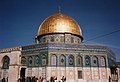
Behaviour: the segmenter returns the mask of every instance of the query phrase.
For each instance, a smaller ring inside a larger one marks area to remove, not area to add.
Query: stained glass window
[[[93,66],[98,66],[98,59],[95,55],[92,59],[93,61]]]
[[[90,58],[87,54],[85,57],[85,64],[86,66],[90,66]]]
[[[21,63],[24,64],[28,63],[26,62],[26,58],[24,57],[21,58]]]
[[[77,66],[82,66],[83,64],[83,60],[81,56],[80,55],[76,57],[77,61]]]
[[[59,65],[61,66],[65,66],[66,64],[66,57],[62,54],[59,58]]]
[[[36,56],[36,63],[35,63],[37,67],[39,64],[39,56]]]
[[[71,55],[69,57],[69,65],[74,65],[74,57],[75,56]]]
[[[29,56],[28,61],[28,65],[31,66],[33,65],[33,60],[32,56]]]
[[[2,68],[5,69],[9,69],[10,58],[8,56],[4,56],[3,60],[3,64]]]
[[[44,36],[43,41],[44,42],[46,42],[46,38]]]
[[[42,56],[42,65],[46,65],[46,55],[44,53]]]
[[[74,39],[75,38],[71,37],[71,43],[74,43]]]
[[[103,57],[101,57],[101,66],[105,66],[105,58]]]
[[[64,36],[62,36],[61,35],[60,42],[64,42]]]
[[[51,65],[56,65],[57,61],[56,60],[56,55],[54,54],[52,55],[51,56]]]
[[[51,36],[51,40],[49,41],[54,42],[54,36]]]

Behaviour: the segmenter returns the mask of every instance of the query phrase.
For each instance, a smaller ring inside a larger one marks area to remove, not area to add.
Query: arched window
[[[54,36],[51,36],[51,40],[49,41],[54,42]]]
[[[38,66],[39,66],[39,56],[37,56],[39,55],[35,56],[35,65]]]
[[[74,43],[74,37],[71,37],[71,43]]]
[[[54,54],[52,55],[51,56],[51,65],[56,66],[57,64],[57,58],[55,54]]]
[[[43,41],[43,43],[46,42],[46,38],[44,36]]]
[[[59,58],[59,65],[62,66],[66,66],[66,59],[65,55],[62,54]]]
[[[5,69],[9,69],[10,58],[8,56],[4,56],[3,59],[3,64],[2,68]]]
[[[98,66],[98,58],[95,56],[93,56],[92,60],[93,66]]]
[[[64,36],[60,36],[60,42],[64,42]]]
[[[79,55],[75,58],[77,59],[76,63],[77,61],[77,66],[83,66],[83,60],[81,56]]]
[[[82,42],[80,40],[80,39],[77,39],[78,43]]]
[[[101,66],[106,66],[106,64],[105,57],[102,56],[100,60],[101,62]]]
[[[32,66],[33,64],[33,58],[34,57],[30,56],[28,58],[28,66]]]
[[[86,66],[90,66],[90,58],[87,54],[85,57],[85,64]]]
[[[42,64],[43,66],[46,65],[47,61],[46,63],[46,55],[44,53],[42,56]]]
[[[26,63],[26,58],[23,56],[21,59],[21,64],[26,64],[27,62]]]
[[[69,61],[69,66],[74,66],[74,56],[72,55],[69,56],[69,60],[68,63]]]

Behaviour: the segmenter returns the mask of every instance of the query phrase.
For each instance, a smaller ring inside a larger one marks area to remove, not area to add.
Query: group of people
[[[2,78],[0,81],[1,82],[8,82],[8,77],[6,78]]]
[[[57,81],[57,77],[53,76],[55,77],[51,77],[50,80],[50,82],[55,82],[56,79]]]
[[[41,77],[37,78],[34,76],[30,77],[26,77],[28,78],[22,77],[20,79],[19,77],[18,82],[43,82],[43,78]]]
[[[61,80],[63,81],[61,82],[65,82],[66,81],[66,77],[63,76]]]
[[[57,77],[53,76],[55,77],[51,77],[50,80],[50,82],[55,82],[56,79],[57,81]],[[66,77],[62,76],[61,81],[59,81],[59,82],[63,81],[61,82],[64,82],[66,81]]]
[[[26,78],[22,76],[22,77],[18,79],[18,82],[55,82],[56,79],[57,81],[57,77],[53,76],[55,77],[50,77],[50,81],[48,81],[44,78],[42,77],[36,78],[35,76],[31,77],[28,77]],[[66,81],[66,77],[63,76],[61,79],[62,80],[58,82],[65,82]]]

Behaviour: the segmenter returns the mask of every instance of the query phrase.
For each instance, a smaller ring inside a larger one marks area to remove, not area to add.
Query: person
[[[57,80],[57,77],[54,76],[54,80]]]
[[[5,78],[4,79],[3,77],[2,82],[5,82]]]
[[[51,77],[50,80],[50,82],[53,82],[53,77]]]
[[[22,82],[22,78],[20,78],[19,77],[18,82]]]
[[[61,80],[63,81],[61,82],[65,82],[66,81],[66,77],[63,76]]]
[[[55,77],[51,77],[50,80],[50,82],[55,82],[56,79],[57,81],[57,77],[53,76]]]
[[[46,82],[48,81],[44,78],[42,82]]]
[[[50,82],[55,82],[55,76],[51,78],[53,80]]]
[[[36,78],[36,82],[39,82],[38,78]]]
[[[8,76],[6,79],[6,82],[8,82]]]
[[[109,75],[109,82],[111,82],[111,77]]]
[[[32,82],[36,82],[36,79],[34,75],[32,78]]]
[[[27,77],[26,80],[26,82],[31,82],[30,79],[30,77]]]
[[[56,79],[57,81],[57,78],[58,77],[54,76],[54,81],[55,82]]]
[[[42,82],[43,79],[40,75],[39,80],[38,82]]]
[[[0,82],[2,82],[2,79],[0,77]]]
[[[42,82],[43,82],[44,78],[42,76],[41,81]]]
[[[22,76],[22,82],[25,82],[25,78],[26,77]]]

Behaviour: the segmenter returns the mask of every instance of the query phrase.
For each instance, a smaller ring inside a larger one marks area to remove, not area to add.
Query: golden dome
[[[52,33],[69,33],[77,35],[82,37],[82,34],[80,26],[78,24],[74,19],[67,15],[63,14],[55,14],[51,16],[50,16],[44,20],[42,24],[40,26],[38,32],[38,36],[41,35]]]

